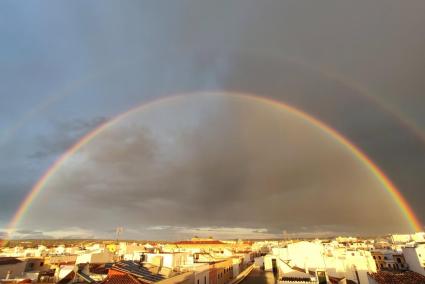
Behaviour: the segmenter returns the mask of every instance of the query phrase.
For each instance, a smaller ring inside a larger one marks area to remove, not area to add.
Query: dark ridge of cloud
[[[107,121],[107,118],[103,117],[96,117],[89,119],[76,119],[68,121],[59,121],[54,123],[52,133],[45,135],[41,135],[37,137],[38,150],[28,156],[28,158],[35,159],[44,159],[51,156],[62,154],[73,145],[82,137],[89,132]]]
[[[388,232],[406,229],[404,221],[392,202],[382,191],[376,180],[343,148],[321,132],[308,126],[288,113],[229,97],[209,98],[198,97],[193,107],[208,105],[210,110],[203,114],[195,127],[186,127],[182,124],[176,123],[178,131],[165,133],[171,142],[164,146],[163,141],[153,134],[153,125],[145,125],[136,116],[106,132],[80,150],[55,176],[24,221],[27,227],[36,219],[40,226],[49,230],[62,223],[77,224],[84,229],[103,230],[122,224],[143,233],[144,228],[155,226],[178,226],[190,228],[215,227],[265,228],[270,232],[280,232],[285,229],[290,232],[300,231],[300,227],[332,227],[334,231]],[[175,115],[185,121],[184,113],[192,110],[184,107]],[[382,207],[395,209],[395,213],[391,216],[382,211]],[[173,125],[174,117],[167,117],[164,123]],[[48,212],[56,212],[50,218]]]
[[[43,233],[41,231],[31,230],[19,229],[21,230],[16,230],[16,233],[21,234],[26,234],[24,235],[33,234],[39,234]]]

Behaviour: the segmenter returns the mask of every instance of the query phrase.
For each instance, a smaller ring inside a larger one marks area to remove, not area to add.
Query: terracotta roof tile
[[[137,284],[146,283],[139,280],[133,276],[127,273],[122,272],[111,269],[110,271],[109,269],[108,277],[101,283],[104,284]]]
[[[395,273],[383,271],[379,271],[381,272],[373,273],[369,273],[369,276],[374,279],[377,283],[381,284],[414,284],[425,283],[425,276],[421,275],[421,274],[410,271],[409,271],[402,273]]]

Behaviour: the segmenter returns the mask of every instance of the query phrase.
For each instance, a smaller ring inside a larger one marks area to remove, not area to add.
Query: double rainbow
[[[321,121],[302,111],[285,103],[268,98],[245,94],[233,93],[230,95],[240,98],[252,100],[253,102],[272,105],[290,113],[296,116],[311,125],[318,128],[326,134],[333,138],[348,149],[356,159],[357,159],[374,175],[394,201],[400,210],[412,231],[419,231],[423,228],[421,223],[408,203],[401,193],[379,167],[364,153],[345,137],[332,128]],[[89,143],[101,133],[126,118],[128,115],[145,110],[151,107],[156,106],[178,100],[184,97],[195,95],[185,94],[161,98],[141,105],[125,112],[104,123],[84,136],[76,143],[58,158],[49,168],[33,187],[19,207],[9,224],[7,231],[9,235],[14,232],[19,223],[25,215],[34,200],[40,193],[49,181],[66,161],[70,157],[82,147]]]

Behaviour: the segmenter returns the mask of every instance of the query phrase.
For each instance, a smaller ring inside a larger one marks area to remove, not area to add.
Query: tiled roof
[[[144,283],[140,281],[135,277],[127,273],[111,269],[108,274],[108,277],[101,283],[104,284],[139,284]]]
[[[425,276],[415,272],[409,271],[402,273],[395,273],[384,271],[379,271],[381,272],[373,273],[369,273],[368,275],[378,283],[381,284],[416,284],[425,283]]]

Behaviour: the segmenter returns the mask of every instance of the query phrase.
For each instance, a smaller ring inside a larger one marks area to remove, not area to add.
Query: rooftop
[[[0,257],[0,265],[10,265],[15,264],[23,262],[22,261],[14,257]]]
[[[381,284],[410,284],[425,283],[425,276],[415,272],[409,271],[402,273],[395,273],[384,271],[380,271],[376,273],[368,273],[368,275],[378,283]]]
[[[163,275],[155,273],[146,267],[132,261],[121,261],[119,262],[114,264],[110,270],[114,270],[129,274],[138,279],[146,280],[150,282],[156,282],[164,279],[167,278]]]
[[[108,277],[101,283],[104,284],[138,284],[143,283],[140,281],[135,277],[127,273],[111,269],[109,273],[108,272]]]

